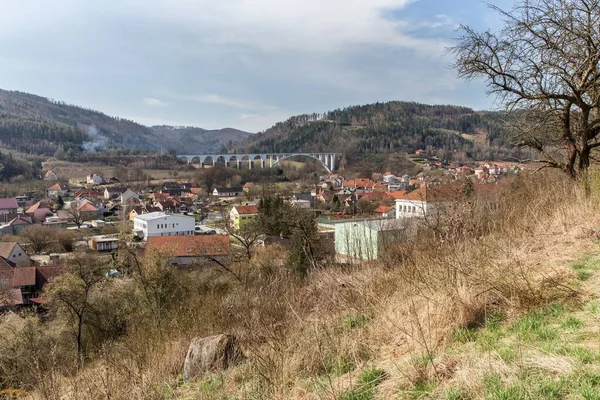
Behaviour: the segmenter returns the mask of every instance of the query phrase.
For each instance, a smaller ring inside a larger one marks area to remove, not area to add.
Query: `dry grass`
[[[520,385],[527,370],[550,376],[576,374],[587,352],[567,346],[576,337],[584,347],[592,345],[600,312],[600,302],[594,307],[589,293],[599,278],[592,274],[587,281],[577,280],[581,273],[595,268],[595,264],[580,265],[579,272],[571,268],[583,255],[597,252],[595,233],[600,221],[596,195],[586,197],[579,185],[562,179],[559,175],[546,174],[520,179],[492,202],[473,200],[453,208],[445,223],[423,227],[418,240],[393,248],[379,264],[348,267],[332,266],[312,273],[304,280],[277,264],[278,254],[265,254],[244,269],[248,275],[243,286],[217,270],[181,276],[168,275],[172,285],[159,290],[174,290],[181,298],[165,306],[163,320],[150,324],[143,301],[135,304],[125,335],[98,347],[85,369],[74,375],[62,374],[60,394],[66,398],[290,399],[417,398],[424,393],[435,399],[459,389],[472,398],[487,396],[511,385]],[[192,337],[221,333],[234,333],[242,343],[247,361],[227,372],[183,384],[180,376],[187,344]],[[527,314],[556,303],[574,307],[589,303],[576,320],[565,321],[565,314]],[[366,375],[385,370],[385,376],[375,384],[362,387]],[[134,300],[141,292],[130,292]]]

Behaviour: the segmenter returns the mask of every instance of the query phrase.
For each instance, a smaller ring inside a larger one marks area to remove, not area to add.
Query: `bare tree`
[[[93,324],[98,310],[94,301],[94,293],[106,280],[104,273],[107,269],[105,263],[101,260],[83,255],[69,259],[68,271],[49,284],[47,291],[50,307],[57,311],[63,311],[73,321],[74,334],[77,347],[79,366],[83,367],[85,359],[84,346],[84,326]]]
[[[256,245],[261,235],[260,231],[256,222],[255,221],[251,221],[244,225],[239,229],[235,228],[231,220],[228,212],[224,209],[221,210],[222,220],[220,227],[226,231],[229,236],[235,239],[236,243],[244,249],[244,256],[250,261]]]
[[[24,238],[31,248],[34,253],[39,253],[47,249],[54,239],[54,231],[50,228],[46,226],[40,225],[33,225],[24,229],[20,232],[20,236]]]
[[[76,224],[77,228],[80,228],[82,224],[93,219],[92,213],[80,210],[74,201],[67,210],[67,212],[71,221]]]
[[[490,5],[504,20],[504,27],[498,32],[478,32],[467,26],[461,26],[457,45],[450,50],[456,57],[455,67],[460,76],[468,80],[481,78],[486,82],[489,94],[496,96],[497,100],[512,114],[521,117],[515,128],[516,144],[537,150],[541,155],[541,160],[548,166],[560,168],[573,178],[580,178],[589,167],[592,150],[600,146],[600,31],[597,24],[600,19],[600,0],[520,0],[512,10],[506,11]]]

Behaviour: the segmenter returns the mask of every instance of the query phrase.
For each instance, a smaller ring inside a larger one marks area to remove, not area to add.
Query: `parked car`
[[[216,230],[209,230],[205,232],[204,233],[204,234],[209,235],[213,235],[217,233]]]

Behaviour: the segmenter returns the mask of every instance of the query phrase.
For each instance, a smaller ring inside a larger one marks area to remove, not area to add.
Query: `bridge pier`
[[[318,161],[318,162],[331,173],[336,167],[336,157],[341,155],[338,153],[316,152],[314,153],[269,153],[255,154],[245,153],[237,154],[213,154],[199,155],[195,154],[187,155],[176,155],[180,159],[185,158],[188,164],[192,164],[194,159],[198,158],[200,162],[200,167],[204,169],[207,165],[206,161],[210,158],[213,166],[220,162],[222,158],[225,166],[232,168],[242,169],[244,159],[248,159],[249,165],[249,169],[253,169],[253,165],[256,159],[261,159],[258,168],[262,168],[273,167],[282,161],[292,157],[299,156],[308,157]],[[235,157],[235,163],[233,160]]]

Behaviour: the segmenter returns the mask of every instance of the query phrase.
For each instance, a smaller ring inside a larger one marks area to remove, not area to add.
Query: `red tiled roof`
[[[21,225],[28,225],[33,224],[33,219],[31,216],[23,215],[19,215],[19,216],[13,219],[6,224],[10,226]]]
[[[53,215],[53,212],[48,208],[40,208],[34,211],[33,213],[33,217],[36,221],[41,222],[43,222],[47,216],[49,216]]]
[[[6,281],[13,287],[34,286],[36,282],[36,267],[15,267],[8,269],[0,269],[0,279]]]
[[[240,215],[245,215],[258,214],[259,211],[257,206],[255,205],[249,205],[247,206],[236,206],[234,207]]]
[[[78,211],[87,212],[96,212],[99,210],[93,204],[88,201],[83,201],[77,208]]]
[[[181,257],[192,256],[190,257],[205,256],[223,256],[229,253],[230,246],[229,237],[226,235],[199,235],[197,236],[175,236],[149,237],[146,246],[146,250],[160,250],[173,252],[173,256]]]
[[[430,186],[424,185],[419,188],[411,192],[399,197],[395,197],[398,199],[413,201],[435,202],[444,201],[450,201],[459,199],[465,193],[463,185],[434,185]]]
[[[244,187],[242,188],[249,188],[253,186],[254,184],[252,182],[248,182],[242,186]]]
[[[405,191],[392,191],[394,192],[389,192],[387,193],[389,197],[391,197],[395,199],[400,199],[404,197],[406,193]]]
[[[376,214],[377,213],[387,213],[391,211],[393,207],[389,206],[382,205],[375,209]]]
[[[61,184],[57,184],[59,183],[55,184],[49,188],[47,189],[50,191],[61,191],[65,189],[60,185]]]
[[[48,283],[52,281],[55,277],[63,273],[66,269],[62,266],[58,266],[54,265],[52,266],[39,266],[35,267],[36,269],[36,289],[40,290]]]
[[[18,243],[16,242],[0,242],[0,257],[6,258],[10,258],[9,257],[14,248]]]
[[[2,198],[4,199],[0,199],[0,209],[15,209],[19,207],[15,198]]]

